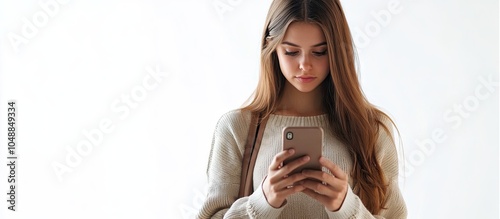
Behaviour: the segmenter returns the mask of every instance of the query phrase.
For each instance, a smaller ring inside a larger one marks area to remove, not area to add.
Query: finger
[[[342,191],[344,187],[344,183],[345,185],[347,181],[336,178],[332,175],[326,172],[319,171],[313,170],[306,170],[302,171],[302,174],[308,178],[317,180],[318,182],[315,183],[321,184],[321,182],[323,182],[334,190],[337,191]]]
[[[309,178],[314,179],[320,182],[324,182],[328,184],[332,184],[336,183],[334,181],[335,177],[332,175],[326,172],[316,170],[312,170],[308,169],[302,171],[302,174]]]
[[[301,185],[305,187],[307,189],[314,191],[319,194],[330,197],[335,196],[336,193],[339,193],[335,191],[329,186],[312,180],[304,180]]]
[[[293,194],[304,191],[306,188],[304,186],[300,185],[296,185],[294,186],[289,186],[282,189],[282,190],[278,192],[278,195],[285,197],[287,197]]]
[[[272,191],[274,192],[276,196],[281,197],[286,197],[290,195],[295,193],[300,192],[306,188],[300,183],[297,183],[304,177],[300,175],[302,174],[295,174],[290,177],[285,179],[283,179],[277,183],[273,184],[270,186]]]
[[[292,161],[281,167],[279,171],[283,173],[281,174],[289,174],[297,168],[302,165],[306,163],[310,160],[310,157],[306,155]]]
[[[305,178],[307,177],[300,173],[296,173],[298,174],[293,174],[290,176],[286,178],[284,178],[280,181],[276,183],[276,187],[277,186],[281,188],[287,188],[285,187],[300,185],[302,180],[307,179]]]
[[[295,153],[295,150],[293,149],[288,149],[290,150],[285,150],[280,152],[276,155],[275,156],[269,168],[272,170],[274,170],[281,169],[279,168],[284,160],[291,156]]]
[[[324,166],[328,169],[329,169],[333,176],[342,180],[347,180],[347,174],[345,174],[343,170],[335,164],[329,160],[323,157],[321,157],[319,161],[320,161],[320,164]]]
[[[295,169],[300,166],[306,163],[310,160],[309,156],[303,156],[305,157],[298,158],[284,166],[281,167],[277,170],[272,173],[270,179],[272,183],[277,183],[283,180],[283,178],[289,178],[290,173]],[[300,175],[301,179],[300,180],[304,179],[304,175],[303,177],[301,173]]]
[[[274,184],[280,182],[283,178],[287,178],[289,173],[293,170],[292,168],[290,171],[290,167],[296,166],[300,166],[300,165],[305,163],[310,159],[308,158],[300,158],[286,165],[286,167],[281,166],[281,163],[286,159],[293,155],[296,151],[293,149],[288,149],[290,150],[283,151],[277,154],[274,158],[269,168],[270,172],[269,171],[270,182]]]
[[[306,187],[305,188],[302,192],[314,199],[318,200],[319,201],[320,199],[325,200],[327,200],[323,197],[327,197],[317,192],[312,189],[310,189]]]

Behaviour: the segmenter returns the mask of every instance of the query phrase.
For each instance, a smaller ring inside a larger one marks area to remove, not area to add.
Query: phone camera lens
[[[291,132],[287,132],[286,135],[286,139],[288,140],[292,140],[293,138],[293,133]]]

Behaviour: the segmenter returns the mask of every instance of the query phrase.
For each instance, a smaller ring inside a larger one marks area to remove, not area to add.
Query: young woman
[[[209,190],[206,200],[199,213],[198,218],[392,218],[398,219],[407,218],[406,206],[398,186],[398,157],[392,134],[393,124],[389,117],[367,101],[362,92],[356,73],[352,38],[339,0],[273,0],[268,14],[262,39],[260,77],[257,88],[249,104],[241,109],[228,112],[220,118],[215,130],[207,172],[209,181]],[[282,166],[283,161],[294,154],[294,149],[282,151],[282,129],[287,126],[320,126],[325,132],[322,155],[319,161],[326,171],[305,170],[291,175],[292,170],[309,161],[310,157],[304,156]],[[237,199],[239,187],[243,153],[248,132],[252,113],[257,113],[268,119],[264,132],[253,173],[254,192],[247,197]]]

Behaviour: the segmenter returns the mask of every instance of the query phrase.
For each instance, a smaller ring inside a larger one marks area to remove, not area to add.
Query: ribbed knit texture
[[[324,134],[322,155],[341,167],[346,173],[350,173],[353,165],[347,147],[334,137],[328,127],[326,115],[304,117],[275,115],[271,115],[267,123],[259,152],[257,158],[253,176],[254,193],[248,197],[236,199],[238,193],[241,169],[241,162],[250,123],[250,113],[239,110],[234,110],[223,115],[218,122],[214,133],[207,171],[209,186],[208,194],[197,218],[301,218],[343,218],[368,218],[405,219],[407,214],[405,203],[397,185],[398,173],[397,151],[388,133],[382,131],[379,136],[377,148],[377,158],[390,184],[388,189],[389,197],[386,209],[382,211],[380,215],[371,215],[350,187],[341,209],[335,213],[327,210],[317,201],[302,193],[298,193],[288,197],[285,205],[278,209],[273,208],[266,200],[261,186],[273,157],[282,150],[282,129],[287,126],[318,126],[324,128]],[[348,182],[352,187],[352,180]]]

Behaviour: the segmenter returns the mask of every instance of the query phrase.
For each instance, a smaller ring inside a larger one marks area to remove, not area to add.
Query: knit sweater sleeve
[[[372,215],[363,204],[359,197],[352,191],[351,187],[349,187],[345,200],[340,210],[336,212],[327,211],[328,216],[333,219],[342,218],[360,218],[367,219],[371,218],[382,219],[407,219],[407,211],[405,202],[399,188],[398,181],[398,155],[392,133],[391,134],[393,126],[386,117],[382,121],[389,130],[389,133],[382,127],[379,128],[379,134],[377,143],[376,156],[387,180],[388,186],[387,192],[388,198],[384,209],[380,211],[379,215]]]
[[[239,110],[235,110],[227,113],[220,118],[217,124],[214,132],[207,171],[209,187],[207,196],[196,218],[274,218],[278,217],[283,208],[276,209],[269,205],[265,198],[261,186],[258,186],[254,193],[247,197],[237,199],[240,183],[242,157],[250,123],[250,114]]]

